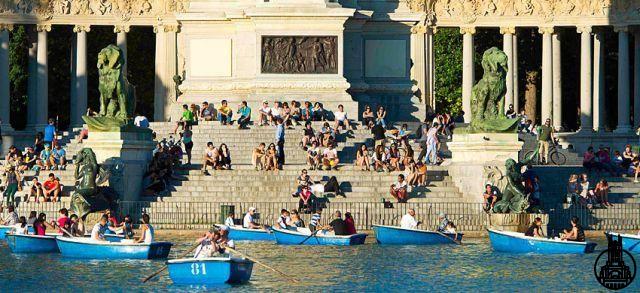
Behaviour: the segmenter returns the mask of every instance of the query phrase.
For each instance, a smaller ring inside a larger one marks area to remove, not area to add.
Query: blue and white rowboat
[[[522,233],[506,231],[501,231],[488,229],[490,241],[492,246],[495,251],[503,252],[518,253],[556,254],[580,254],[593,252],[597,244],[592,242],[579,242],[554,239],[539,238],[526,236]]]
[[[172,243],[168,242],[154,242],[150,244],[142,243],[134,243],[127,241],[118,242],[102,241],[98,241],[90,238],[74,237],[76,238],[61,237],[57,237],[56,241],[62,255],[69,258],[92,259],[158,259],[167,258],[171,249]]]
[[[373,225],[373,231],[374,229],[376,239],[379,244],[402,245],[422,245],[445,244],[457,244],[454,240],[461,241],[463,236],[462,233],[455,234],[437,233],[439,232],[411,229],[407,229],[399,227],[378,225]]]
[[[629,234],[625,234],[614,232],[608,232],[605,234],[616,236],[620,236],[622,239],[622,246],[624,250],[635,253],[640,253],[640,235]],[[615,241],[618,238],[614,238]]]
[[[104,234],[104,239],[110,242],[120,242],[124,239],[124,235],[122,234]],[[91,233],[86,233],[85,232],[84,237],[91,237]]]
[[[331,233],[326,233],[323,231],[318,232],[315,236],[309,237],[312,233],[307,229],[300,229],[300,231],[277,229],[273,229],[277,244],[292,245],[329,245],[342,246],[359,245],[364,244],[367,234],[357,234],[342,236],[338,236]]]
[[[14,253],[56,253],[59,251],[56,242],[56,235],[48,235],[40,236],[42,235],[6,234],[6,240],[10,249]]]
[[[229,238],[235,241],[275,241],[274,233],[270,230],[260,229],[252,229],[244,228],[236,226],[226,226],[229,227]],[[221,227],[221,224],[216,224],[217,227]]]
[[[249,281],[252,273],[253,264],[250,260],[232,257],[217,257],[198,259],[191,258],[171,260],[167,261],[169,275],[174,284],[208,285],[230,283],[236,284],[241,283],[245,283]]]
[[[7,233],[10,232],[13,227],[14,226],[10,226],[0,225],[0,240],[5,240],[6,236]]]

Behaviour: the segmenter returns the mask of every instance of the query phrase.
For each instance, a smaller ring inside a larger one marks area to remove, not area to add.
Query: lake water
[[[496,253],[492,251],[487,239],[468,239],[463,246],[380,246],[373,243],[353,247],[283,246],[267,243],[260,244],[243,242],[236,243],[238,250],[295,276],[301,283],[294,284],[275,273],[256,265],[250,284],[234,286],[206,287],[173,285],[166,272],[144,284],[140,283],[142,279],[162,266],[165,261],[94,261],[65,259],[58,254],[26,255],[13,255],[4,242],[0,246],[0,291],[62,291],[72,290],[93,291],[98,290],[138,292],[143,291],[294,291],[404,291],[409,290],[456,291],[463,290],[486,291],[604,291],[593,276],[593,263],[605,244],[601,240],[596,253],[581,256],[565,255],[561,256],[519,255]],[[178,243],[172,251],[171,258],[189,248],[190,244],[180,239],[162,239]],[[636,279],[625,291],[640,292],[640,281]]]

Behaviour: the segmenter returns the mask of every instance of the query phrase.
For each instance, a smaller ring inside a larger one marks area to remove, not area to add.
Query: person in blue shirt
[[[54,141],[56,133],[55,122],[52,118],[48,120],[48,124],[44,129],[44,136],[43,141],[44,139],[44,144],[52,145],[53,140]]]
[[[64,170],[66,169],[66,151],[58,144],[51,152],[50,161],[51,159],[51,166],[55,169],[61,168],[59,169]]]
[[[51,157],[52,152],[49,144],[45,144],[45,146],[44,150],[40,152],[40,161],[38,161],[39,164],[42,169],[45,170],[52,168]]]
[[[251,115],[251,108],[249,107],[248,106],[246,101],[242,101],[242,102],[237,112],[240,116],[237,121],[238,123],[238,128],[241,129],[245,129],[246,125],[250,123]]]
[[[278,169],[281,169],[285,162],[284,146],[285,142],[285,129],[284,124],[282,118],[278,118],[277,121],[276,134],[275,138],[277,147],[277,155]]]

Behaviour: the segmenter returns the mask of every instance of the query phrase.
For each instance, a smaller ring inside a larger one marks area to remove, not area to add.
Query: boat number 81
[[[191,265],[191,273],[194,275],[200,275],[198,274],[206,275],[206,267],[204,263],[200,264],[198,263],[194,263],[192,264]]]

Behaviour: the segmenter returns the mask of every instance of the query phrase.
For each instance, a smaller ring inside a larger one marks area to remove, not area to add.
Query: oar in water
[[[442,233],[439,231],[435,230],[436,233],[448,239],[449,239],[455,243],[459,245],[461,245],[463,244],[459,241],[448,236],[443,233]],[[457,237],[457,232],[456,235]]]
[[[143,278],[142,283],[146,283],[149,280],[162,272],[168,268],[168,265],[164,265],[162,268],[155,272],[150,275],[144,279]],[[200,246],[200,243],[197,243],[196,245],[192,247],[184,253],[178,256],[178,258],[183,258],[187,255],[189,254],[199,246]]]
[[[267,265],[253,258],[247,256],[231,248],[225,246],[225,250],[238,255],[254,262],[283,276],[295,283],[299,283],[299,281],[293,277],[277,269]]]
[[[313,237],[321,230],[323,229],[318,229],[316,230],[310,235],[297,245],[301,245],[303,244],[309,239],[312,237]]]

